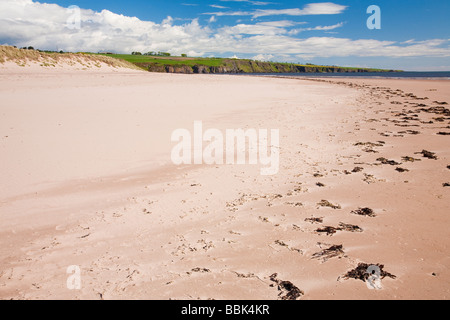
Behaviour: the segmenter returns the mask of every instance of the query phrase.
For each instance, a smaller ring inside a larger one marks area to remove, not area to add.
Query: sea
[[[450,80],[450,71],[448,72],[383,72],[369,73],[371,72],[363,73],[270,73],[248,74],[247,75],[273,76],[286,77],[313,78],[374,78],[406,79],[419,79],[426,80],[424,79],[437,80]]]

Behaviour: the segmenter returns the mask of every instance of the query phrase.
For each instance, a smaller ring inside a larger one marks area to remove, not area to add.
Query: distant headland
[[[22,66],[25,66],[26,61],[39,63],[43,66],[50,67],[58,65],[63,61],[74,61],[86,66],[106,63],[109,65],[162,73],[203,74],[251,74],[306,73],[347,73],[402,72],[401,70],[392,70],[367,68],[331,66],[274,62],[262,61],[247,59],[227,58],[221,58],[213,57],[209,58],[199,57],[189,57],[185,54],[178,56],[173,56],[169,53],[163,52],[151,52],[143,54],[139,52],[134,52],[131,54],[117,54],[109,52],[92,53],[88,52],[71,53],[60,51],[47,51],[36,49],[29,47],[19,48],[8,46],[0,46],[0,63],[7,61],[13,61]]]
[[[288,63],[261,61],[248,59],[226,58],[215,58],[189,57],[185,54],[176,57],[167,52],[151,52],[144,54],[138,52],[134,52],[130,55],[124,54],[102,53],[101,54],[128,61],[143,69],[152,72],[194,74],[241,74],[264,73],[356,73],[379,72],[402,72],[402,70],[392,70],[369,68],[346,67]]]

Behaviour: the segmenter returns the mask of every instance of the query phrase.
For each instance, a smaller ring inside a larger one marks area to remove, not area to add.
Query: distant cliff
[[[217,66],[211,66],[200,64],[194,64],[196,65],[179,63],[175,64],[167,64],[159,62],[141,63],[134,63],[138,66],[151,72],[172,73],[197,74],[223,74],[256,73],[351,73],[374,72],[397,72],[394,70],[388,70],[361,68],[356,68],[329,66],[304,65],[283,63],[265,62],[251,60],[237,59],[223,59],[221,65]]]

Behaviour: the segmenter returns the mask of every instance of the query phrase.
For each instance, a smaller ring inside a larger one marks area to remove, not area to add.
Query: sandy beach
[[[0,299],[264,299],[273,300],[287,298],[291,292],[298,299],[450,299],[450,290],[450,174],[450,80],[328,79],[290,79],[247,76],[161,74],[105,67],[99,69],[22,67],[5,64],[0,67],[0,218]],[[260,165],[174,165],[171,159],[172,131],[182,128],[193,131],[194,121],[202,121],[204,129],[278,129],[280,133],[280,168],[275,176],[260,175]],[[351,271],[363,264],[380,266],[383,277],[381,290],[369,290],[364,279],[354,279]],[[68,266],[79,266],[81,289],[70,290]],[[283,281],[293,284],[294,292],[279,285]]]

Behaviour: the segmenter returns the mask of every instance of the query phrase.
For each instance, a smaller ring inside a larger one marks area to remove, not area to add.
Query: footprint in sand
[[[363,181],[367,183],[368,184],[372,184],[378,182],[385,182],[385,180],[383,179],[378,179],[373,175],[364,173],[364,177]]]
[[[284,204],[289,206],[296,207],[302,207],[304,206],[303,203],[299,202],[287,202]]]
[[[211,273],[211,270],[206,268],[203,268],[198,267],[191,269],[191,271],[185,273],[187,274],[190,275],[193,273]]]
[[[276,240],[275,243],[276,244],[282,247],[284,247],[288,249],[290,251],[299,252],[297,253],[303,254],[303,251],[302,250],[297,248],[291,247],[282,241],[280,240]]]

